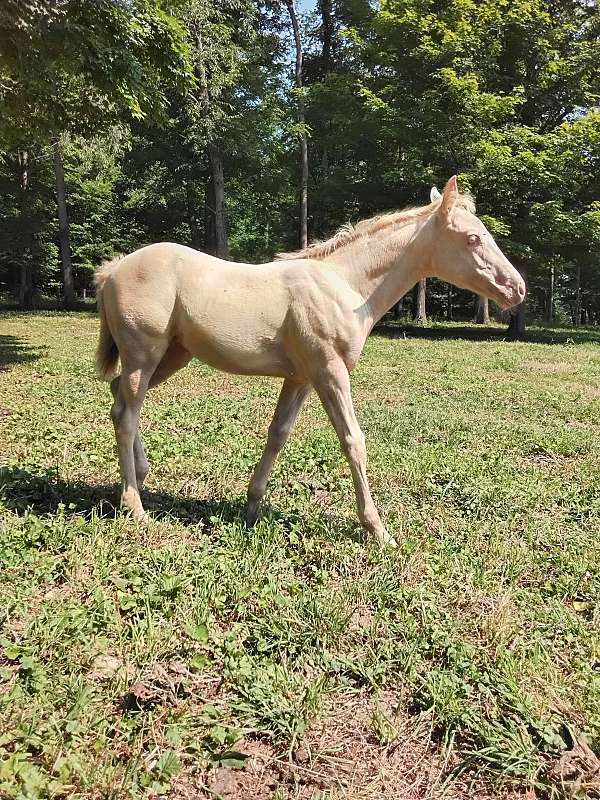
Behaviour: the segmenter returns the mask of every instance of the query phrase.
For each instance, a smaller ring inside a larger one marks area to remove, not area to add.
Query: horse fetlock
[[[247,499],[248,503],[255,503],[260,504],[266,491],[266,480],[261,476],[251,478],[247,492]]]
[[[146,480],[147,476],[149,472],[149,469],[140,470],[136,469],[136,481],[139,487],[143,486]]]
[[[369,534],[373,535],[378,543],[383,546],[397,547],[397,543],[393,536],[389,534],[382,523],[381,519],[377,510],[374,505],[363,509],[360,515],[361,521],[363,526]]]
[[[123,503],[122,504],[122,508],[130,514],[131,518],[137,522],[147,522],[151,519],[149,515],[140,504],[137,508],[131,508]]]
[[[137,520],[143,520],[149,518],[143,507],[139,494],[133,487],[128,487],[123,490],[121,497],[121,507],[126,510],[130,511],[133,518]]]
[[[143,485],[149,473],[150,468],[148,462],[140,464],[136,463],[135,471],[136,473],[136,480],[139,487]]]
[[[253,526],[256,522],[258,518],[260,509],[260,500],[248,500],[247,508],[246,513],[246,522],[248,526]]]

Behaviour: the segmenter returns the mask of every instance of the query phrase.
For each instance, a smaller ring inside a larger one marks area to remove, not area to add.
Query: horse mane
[[[318,241],[298,251],[277,254],[276,258],[280,260],[301,259],[324,259],[344,246],[373,234],[387,227],[398,225],[405,225],[415,221],[428,218],[439,209],[441,202],[441,197],[426,205],[418,207],[409,207],[402,210],[385,213],[360,221],[354,225],[347,223],[340,227],[332,237],[324,241]],[[469,194],[464,193],[458,195],[456,205],[470,212],[475,214],[475,205],[473,197]]]

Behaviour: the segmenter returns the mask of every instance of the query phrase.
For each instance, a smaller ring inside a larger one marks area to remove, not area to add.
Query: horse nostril
[[[521,299],[521,300],[525,297],[526,291],[526,289],[525,284],[523,280],[520,280],[517,286],[517,291],[518,295]]]

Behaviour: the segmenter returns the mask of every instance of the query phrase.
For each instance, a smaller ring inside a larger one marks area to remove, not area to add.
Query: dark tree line
[[[491,0],[422,3],[412,0],[320,0],[304,15],[292,1],[210,0],[133,0],[128,5],[106,0],[1,0],[0,19],[0,289],[14,294],[23,308],[32,308],[39,294],[59,295],[68,308],[90,286],[93,269],[102,259],[161,238],[180,241],[224,257],[256,261],[330,233],[340,224],[385,210],[427,201],[430,186],[458,173],[461,187],[477,195],[478,212],[529,282],[528,311],[549,321],[600,324],[600,70],[600,16],[596,5],[583,0],[520,0],[501,7]],[[402,302],[402,313],[488,320],[488,303],[430,280]],[[511,321],[516,331],[523,315]]]

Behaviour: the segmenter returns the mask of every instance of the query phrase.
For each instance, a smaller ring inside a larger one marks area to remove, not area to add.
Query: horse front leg
[[[397,546],[395,539],[386,531],[371,496],[367,475],[367,455],[364,435],[355,416],[352,400],[349,374],[344,362],[340,359],[327,364],[315,377],[314,386],[339,438],[343,451],[350,465],[355,491],[359,518],[366,531],[375,536],[380,545]]]
[[[277,456],[288,439],[301,408],[311,390],[311,386],[307,384],[299,384],[286,379],[281,390],[272,421],[269,427],[266,445],[261,458],[254,470],[248,487],[247,524],[251,525],[255,523],[258,516],[260,505],[266,490],[267,481]]]

